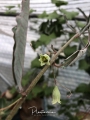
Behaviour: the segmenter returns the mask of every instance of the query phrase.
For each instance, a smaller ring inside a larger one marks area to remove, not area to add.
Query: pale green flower
[[[60,103],[61,104],[60,98],[61,96],[60,92],[57,86],[55,86],[53,90],[52,97],[52,104]]]
[[[46,65],[44,64],[50,65],[50,57],[46,54],[42,55],[40,55],[40,57],[39,61],[41,62],[41,66]]]

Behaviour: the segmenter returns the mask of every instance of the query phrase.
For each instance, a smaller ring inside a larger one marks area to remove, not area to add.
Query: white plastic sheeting
[[[52,11],[57,9],[54,4],[51,3],[51,0],[30,0],[30,8],[36,10],[35,14],[36,13],[42,13],[42,11],[52,12]],[[62,7],[68,10],[77,11],[77,9],[75,8],[79,7],[88,14],[90,9],[90,0],[63,0],[68,2],[68,5],[66,6],[64,6]],[[18,7],[18,6],[21,2],[21,0],[0,0],[0,11],[2,12],[6,10],[6,7],[4,6],[16,6],[16,9],[19,13],[20,9]]]
[[[4,80],[5,83],[5,85],[6,87],[6,83],[9,85],[12,85],[13,83],[12,70],[11,66],[12,64],[12,60],[13,44],[14,44],[12,28],[16,25],[15,17],[0,16],[0,83],[1,85]],[[66,69],[60,69],[60,72],[58,78],[57,78],[60,83],[67,86],[68,87],[69,85],[69,88],[76,88],[74,87],[81,83],[84,82],[88,83],[90,80],[89,75],[87,74],[83,71],[77,71],[77,69],[75,68],[68,68]],[[40,36],[34,32],[29,30],[29,28],[28,26],[28,30],[27,41],[26,50],[24,66],[25,68],[29,68],[30,67],[30,63],[32,59],[36,56],[36,53],[31,49],[30,45],[30,41],[33,40],[37,39]],[[52,11],[57,9],[53,3],[52,5],[50,0],[30,0],[30,7],[31,9],[35,9],[37,14],[40,13],[42,13],[45,9],[48,12],[52,12]],[[90,9],[90,0],[66,0],[70,3],[66,6],[61,7],[71,11],[77,11],[77,9],[75,8],[79,7],[83,10],[84,10],[86,14],[88,14]],[[16,10],[18,11],[16,12],[20,12],[20,8],[18,6],[21,2],[21,0],[0,0],[0,12],[5,12],[7,8],[4,6],[17,6],[13,9]],[[0,86],[0,90],[4,90],[7,88],[2,86],[1,88]],[[29,26],[32,25],[34,24],[30,21],[29,24]],[[34,27],[37,27],[38,29],[38,25]],[[63,91],[62,89],[62,93],[63,95]],[[55,44],[57,45],[56,42]],[[59,42],[58,45],[60,44]],[[5,81],[8,81],[6,82]],[[64,92],[65,94],[65,91]]]

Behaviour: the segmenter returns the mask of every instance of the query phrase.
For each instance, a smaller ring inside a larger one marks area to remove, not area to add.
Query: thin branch
[[[6,107],[0,109],[0,113],[1,112],[10,108],[22,99],[23,98],[20,98],[13,103]]]

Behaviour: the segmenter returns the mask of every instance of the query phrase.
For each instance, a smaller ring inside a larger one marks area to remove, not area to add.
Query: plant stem
[[[23,98],[20,98],[18,99],[14,102],[8,106],[0,109],[0,113],[1,112],[10,108],[14,105],[19,101],[21,101],[19,100]]]
[[[25,92],[27,96],[29,94],[33,88],[37,83],[42,76],[45,72],[50,66],[46,65],[35,78],[26,90]],[[19,100],[21,101],[17,102],[17,103],[11,111],[9,115],[7,116],[6,120],[12,120],[13,117],[16,113],[19,108],[22,104],[26,98],[26,96],[23,96],[25,97],[21,97],[23,98]],[[70,43],[76,38],[80,36],[80,34],[78,33],[76,34],[63,46],[54,56],[51,60],[50,64],[52,65],[52,64],[58,56]]]

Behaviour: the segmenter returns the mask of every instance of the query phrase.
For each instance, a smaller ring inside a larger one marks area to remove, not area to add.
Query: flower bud
[[[55,86],[53,90],[52,97],[52,104],[60,103],[61,104],[60,98],[61,96],[60,92],[57,86]]]

